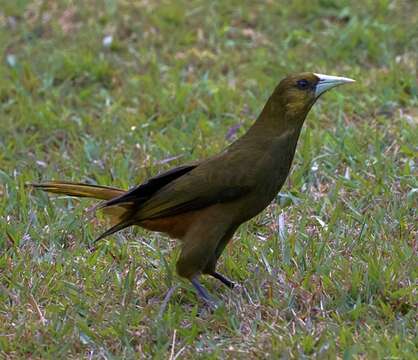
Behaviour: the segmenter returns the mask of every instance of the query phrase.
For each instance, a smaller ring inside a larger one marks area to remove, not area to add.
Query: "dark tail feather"
[[[133,223],[128,221],[126,222],[122,222],[117,224],[106,231],[97,238],[95,239],[93,244],[97,244],[96,243],[104,238],[117,232],[132,225],[133,225]]]

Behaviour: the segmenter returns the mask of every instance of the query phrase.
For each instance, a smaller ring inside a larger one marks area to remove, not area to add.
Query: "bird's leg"
[[[221,274],[215,271],[211,272],[207,274],[210,275],[219,280],[225,285],[229,288],[232,289],[234,288],[235,284],[235,283],[227,278]]]
[[[158,316],[158,319],[161,319],[171,298],[178,286],[176,285],[175,285],[171,287],[170,288],[165,296],[165,297],[161,306],[160,309]]]
[[[225,247],[231,239],[237,227],[232,227],[225,233],[219,242],[215,251],[215,252],[207,263],[203,273],[210,275],[219,280],[230,289],[234,289],[235,283],[216,271],[216,266],[217,262]]]
[[[195,288],[198,294],[202,299],[207,304],[213,309],[215,309],[217,308],[216,304],[207,291],[200,283],[197,276],[195,276],[190,280],[192,284]]]

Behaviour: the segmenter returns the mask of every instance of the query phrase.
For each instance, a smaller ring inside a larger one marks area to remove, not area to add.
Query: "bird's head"
[[[351,78],[332,76],[309,72],[305,72],[288,76],[281,81],[275,90],[273,97],[276,97],[282,108],[284,107],[287,118],[304,118],[319,96],[328,90],[339,85],[354,82]]]

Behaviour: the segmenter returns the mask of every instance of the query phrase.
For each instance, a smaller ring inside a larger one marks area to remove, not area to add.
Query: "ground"
[[[414,359],[417,352],[417,207],[418,99],[416,51],[418,47],[418,3],[412,0],[214,1],[50,1],[0,0],[0,293],[0,358],[168,358],[172,359],[269,358]],[[232,292],[210,277],[202,282],[223,304],[213,314],[205,308],[189,284],[175,276],[176,242],[134,227],[103,241],[95,253],[88,250],[93,241],[108,225],[102,217],[95,219],[87,211],[92,201],[50,197],[26,188],[25,183],[56,178],[128,188],[170,167],[217,153],[251,125],[278,81],[290,72],[309,71],[355,78],[356,84],[335,89],[321,98],[309,114],[299,143],[291,175],[275,201],[265,212],[241,227],[221,259],[220,271],[241,284]],[[171,286],[177,286],[168,302],[163,300]]]

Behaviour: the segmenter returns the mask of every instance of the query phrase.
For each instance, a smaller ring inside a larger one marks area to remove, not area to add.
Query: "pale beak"
[[[344,84],[349,83],[355,82],[355,80],[348,78],[344,77],[332,76],[321,74],[314,73],[315,76],[317,76],[319,80],[316,86],[315,91],[315,97],[318,98],[321,94],[330,89],[336,86]]]

